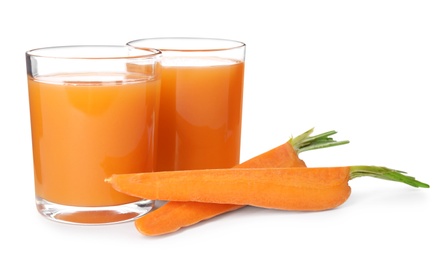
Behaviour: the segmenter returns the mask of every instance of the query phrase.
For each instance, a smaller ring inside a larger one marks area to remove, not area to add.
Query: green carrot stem
[[[302,152],[319,149],[331,147],[350,143],[346,140],[342,141],[336,141],[329,136],[336,134],[337,132],[333,130],[331,131],[325,132],[321,134],[313,136],[310,136],[314,129],[313,128],[294,138],[290,138],[289,141],[292,146],[298,154]]]
[[[427,184],[417,180],[413,177],[406,175],[405,176],[406,172],[385,167],[373,166],[350,166],[350,179],[354,179],[354,178],[367,176],[381,179],[399,182],[407,184],[411,186],[419,188],[427,188],[431,187]]]
[[[413,177],[406,175],[405,176],[406,172],[385,167],[373,166],[351,166],[350,179],[366,176],[387,180],[399,182],[407,184],[414,187],[428,188],[431,187],[427,184],[417,180]],[[349,141],[336,141],[329,136],[336,134],[336,131],[330,131],[314,136],[310,136],[314,129],[313,128],[296,137],[289,140],[290,143],[295,150],[298,154],[302,152],[307,151],[341,145],[349,143]]]

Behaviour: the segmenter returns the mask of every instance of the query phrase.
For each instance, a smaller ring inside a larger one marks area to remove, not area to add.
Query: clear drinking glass
[[[160,49],[162,53],[162,84],[160,98],[160,114],[159,118],[157,170],[176,170],[218,168],[228,168],[239,164],[240,158],[240,151],[244,74],[245,44],[238,41],[223,39],[173,37],[169,38],[153,38],[141,39],[128,42],[127,45],[141,49],[150,48]]]
[[[117,223],[132,220],[150,211],[154,203],[150,200],[143,200],[120,193],[113,189],[105,180],[113,174],[144,172],[153,171],[155,162],[158,103],[160,84],[161,68],[160,64],[161,54],[160,50],[148,49],[141,50],[126,46],[96,46],[64,46],[35,49],[26,52],[26,58],[32,137],[36,203],[38,211],[47,218],[58,222],[84,224],[100,224]]]

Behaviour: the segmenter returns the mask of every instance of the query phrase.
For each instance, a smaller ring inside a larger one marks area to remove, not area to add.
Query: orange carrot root
[[[344,203],[349,196],[351,190],[347,183],[350,177],[350,167],[312,168],[297,167],[293,168],[260,168],[256,169],[248,168],[215,169],[199,170],[171,171],[131,174],[115,174],[107,181],[112,184],[114,189],[132,196],[156,200],[179,201],[191,201],[211,203],[246,205],[284,210],[295,210],[310,211],[331,209]]]
[[[285,210],[296,210],[311,211],[331,209],[340,205],[348,199],[351,191],[347,181],[356,178],[366,176],[403,183],[418,188],[429,188],[430,186],[401,171],[384,167],[372,166],[348,166],[346,167],[332,167],[310,168],[301,167],[279,168],[240,168],[173,171],[153,172],[133,174],[116,174],[107,180],[117,190],[132,196],[155,200],[184,201],[192,201],[210,203],[245,205]]]

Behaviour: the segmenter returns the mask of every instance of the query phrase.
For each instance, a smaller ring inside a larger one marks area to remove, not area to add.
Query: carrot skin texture
[[[260,168],[271,167],[276,168],[299,167],[306,167],[305,162],[299,158],[297,153],[289,142],[283,144],[270,150],[248,160],[232,168]]]
[[[350,167],[307,168],[303,167],[296,167],[292,168],[243,168],[195,170],[113,175],[109,181],[115,189],[128,195],[155,200],[182,201],[193,201],[209,203],[248,205],[259,207],[286,210],[314,211],[331,209],[340,205],[347,200],[351,192],[348,182],[350,178]]]
[[[196,202],[168,201],[159,208],[135,220],[135,226],[140,233],[149,236],[154,236],[166,234],[174,232],[183,227],[187,227],[222,214],[244,207],[244,205],[226,204],[210,203]],[[234,167],[235,168],[281,167],[306,167],[305,162],[299,158],[297,153],[289,142],[278,146],[248,160]]]
[[[221,214],[235,210],[243,207],[242,205],[220,204],[210,203],[194,202],[188,201],[184,202],[176,201],[170,201],[159,208],[135,220],[135,227],[141,234],[149,236],[156,236],[171,233],[177,231],[183,227],[193,225],[203,220],[209,219]]]

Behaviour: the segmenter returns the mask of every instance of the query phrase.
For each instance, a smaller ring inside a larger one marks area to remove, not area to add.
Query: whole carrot
[[[350,195],[351,191],[348,181],[356,177],[367,176],[404,183],[416,187],[428,188],[429,185],[421,182],[412,177],[405,175],[402,171],[376,166],[347,166],[345,167],[332,167],[310,168],[301,167],[281,168],[238,168],[176,171],[130,174],[117,174],[106,180],[117,190],[132,196],[157,200],[182,201],[192,201],[210,203],[245,205],[282,210],[317,211],[335,208],[345,202]]]
[[[138,231],[145,235],[153,236],[166,234],[174,232],[181,228],[196,224],[204,220],[209,219],[221,214],[241,208],[242,205],[193,202],[169,201],[160,207],[149,213],[135,220],[135,225]],[[329,131],[317,135],[311,136],[313,128],[294,138],[290,138],[287,142],[248,160],[234,167],[247,168],[272,167],[306,167],[306,164],[297,156],[302,152],[341,145],[349,143],[346,141],[336,141],[329,136],[336,134],[336,131]]]

